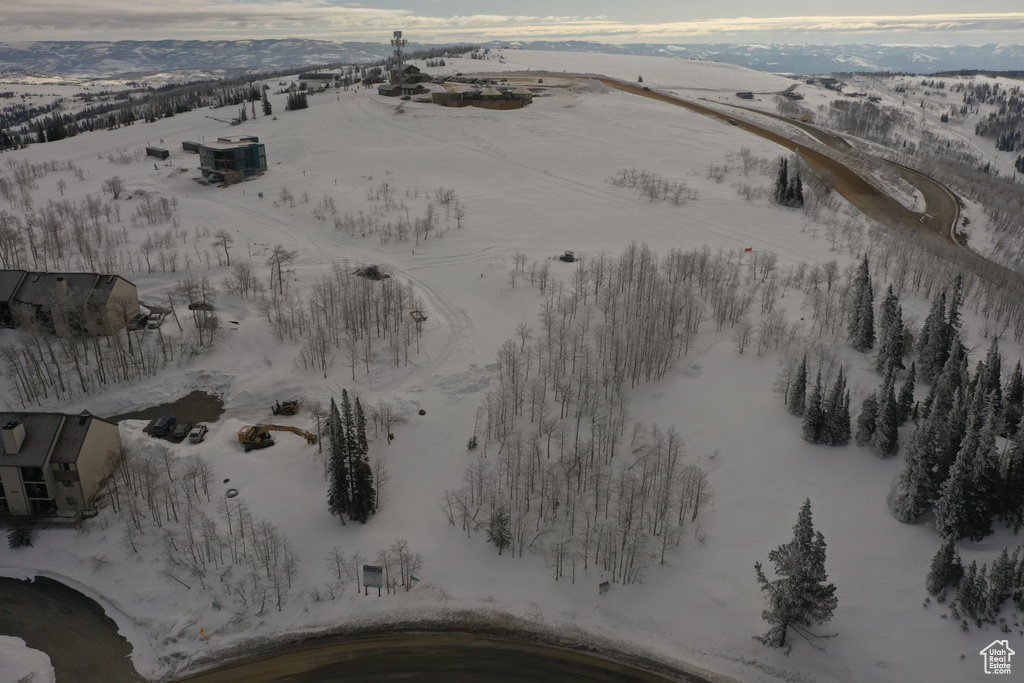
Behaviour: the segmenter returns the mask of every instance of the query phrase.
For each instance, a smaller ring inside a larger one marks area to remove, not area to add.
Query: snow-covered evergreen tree
[[[946,291],[942,290],[933,300],[928,314],[917,337],[916,348],[918,355],[917,364],[923,379],[927,382],[933,382],[941,372],[948,357],[948,340],[946,336],[947,328],[945,322]]]
[[[933,472],[934,447],[932,442],[933,434],[929,432],[925,425],[919,425],[912,434],[905,449],[905,467],[898,479],[897,486],[898,492],[894,501],[894,513],[898,520],[905,523],[913,523],[932,508],[938,486],[934,483]]]
[[[933,558],[926,583],[926,588],[931,595],[938,596],[940,603],[944,600],[946,589],[952,587],[956,587],[959,583],[964,571],[959,555],[956,550],[954,541],[950,540],[945,542]]]
[[[1000,517],[1014,528],[1016,534],[1024,524],[1024,430],[1018,430],[1013,437],[1004,457],[1002,465],[1002,475],[1000,483]]]
[[[904,353],[904,328],[902,318],[902,307],[890,284],[881,306],[879,320],[879,348],[876,363],[876,368],[883,376],[892,371],[904,369],[903,359]]]
[[[873,444],[877,453],[883,457],[895,455],[898,451],[899,410],[896,398],[894,385],[895,381],[895,373],[891,371],[879,390],[877,406],[877,413],[873,436]]]
[[[878,398],[874,392],[865,398],[862,402],[861,410],[857,420],[856,443],[859,446],[867,445],[872,443],[875,431],[878,413]]]
[[[847,389],[847,383],[842,368],[840,368],[838,375],[823,406],[824,418],[824,426],[822,438],[822,443],[834,446],[841,446],[849,443],[851,436],[851,429],[849,409],[849,393]]]
[[[345,516],[350,510],[350,489],[347,450],[347,441],[344,431],[344,426],[336,403],[332,396],[330,407],[328,422],[330,445],[328,460],[328,475],[329,479],[328,504],[331,514],[339,517],[342,523],[345,524]]]
[[[817,444],[823,443],[825,424],[825,417],[823,406],[821,374],[819,369],[816,379],[815,384],[809,397],[805,408],[803,426],[803,438],[810,443]]]
[[[755,562],[755,572],[762,591],[767,592],[766,607],[761,616],[772,627],[759,640],[770,647],[791,649],[788,639],[790,629],[806,639],[816,637],[809,628],[828,622],[838,604],[835,585],[827,582],[828,578],[825,568],[826,546],[823,534],[813,528],[810,502],[808,498],[801,508],[791,541],[770,552],[768,556],[775,568],[776,579],[768,580],[760,562]]]
[[[1004,428],[1006,436],[1011,436],[1017,432],[1024,410],[1024,372],[1022,372],[1022,362],[1018,360],[1008,379],[1004,395]]]
[[[784,156],[780,160],[780,165],[779,170],[773,191],[773,197],[776,203],[785,205],[786,201],[786,195],[788,187],[788,162]]]
[[[994,417],[992,407],[988,404],[987,415],[983,416],[974,411],[968,416],[968,427],[955,462],[949,471],[948,479],[942,484],[935,509],[937,530],[944,538],[958,540],[965,538],[978,542],[992,532],[993,499],[996,494],[997,474]],[[984,423],[979,429],[978,424],[982,419]]]
[[[797,374],[790,391],[788,409],[791,414],[800,416],[804,415],[806,399],[807,381],[807,359],[805,355],[798,370]]]
[[[898,395],[897,400],[899,420],[900,425],[904,424],[910,419],[914,404],[914,396],[916,367],[913,361]]]
[[[507,508],[503,505],[501,505],[492,510],[487,531],[488,541],[494,544],[498,549],[498,554],[501,555],[503,550],[511,545],[512,540],[510,515]]]
[[[873,292],[870,274],[868,257],[865,255],[853,284],[851,309],[848,328],[849,338],[851,346],[861,352],[866,352],[873,347],[875,339],[873,300]]]

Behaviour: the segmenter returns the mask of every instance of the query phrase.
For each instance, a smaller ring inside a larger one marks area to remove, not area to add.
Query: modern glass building
[[[238,182],[248,177],[261,174],[267,170],[265,147],[256,136],[241,136],[221,137],[214,143],[206,143],[199,145],[200,169],[203,177],[209,181],[231,183]]]

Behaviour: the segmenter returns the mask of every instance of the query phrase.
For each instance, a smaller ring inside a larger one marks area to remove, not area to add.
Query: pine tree
[[[798,370],[796,378],[791,389],[788,408],[790,413],[794,415],[803,416],[805,411],[807,384],[807,359],[805,355]]]
[[[857,423],[856,442],[857,446],[864,446],[872,443],[876,426],[878,411],[878,400],[874,391],[863,400]]]
[[[963,574],[964,570],[954,542],[950,541],[945,542],[933,558],[926,583],[926,588],[931,595],[938,596],[940,602],[944,601],[946,589],[958,585]]]
[[[821,374],[820,369],[817,374],[816,382],[806,405],[802,430],[804,439],[813,444],[822,444],[825,424],[825,417],[823,409]]]
[[[986,595],[986,619],[994,624],[1002,605],[1011,597],[1013,589],[1014,564],[1010,558],[1007,548],[1005,546],[998,557],[994,560],[988,576],[988,591]]]
[[[975,541],[983,540],[992,530],[993,498],[996,494],[997,480],[994,419],[990,403],[985,417],[981,417],[975,410],[968,417],[968,428],[955,461],[949,472],[948,479],[942,484],[935,510],[937,530],[944,538],[958,540],[965,538]],[[977,425],[983,420],[982,427]]]
[[[914,404],[914,397],[916,366],[912,361],[910,369],[899,392],[897,400],[899,423],[901,425],[905,424],[910,418]]]
[[[805,202],[804,197],[802,180],[799,172],[797,172],[792,182],[792,206],[797,207],[803,207]]]
[[[262,106],[263,112],[265,116],[270,116],[272,113],[272,106],[269,100],[267,93],[267,89],[264,88],[262,96]]]
[[[875,339],[873,301],[873,292],[870,274],[868,257],[865,255],[853,284],[852,305],[848,327],[850,344],[858,351],[865,352],[873,347]]]
[[[1018,430],[1012,439],[1004,460],[1000,485],[1000,517],[1013,527],[1015,534],[1024,524],[1024,430]]]
[[[843,446],[849,443],[851,433],[850,418],[848,407],[848,398],[849,394],[845,377],[842,368],[840,368],[837,378],[830,391],[823,408],[825,425],[823,431],[823,442],[831,446]]]
[[[1022,371],[1022,362],[1018,360],[1008,379],[1004,394],[1004,425],[1005,435],[1009,437],[1015,434],[1018,430],[1021,418],[1024,413],[1024,371]]]
[[[784,156],[780,160],[780,166],[773,192],[774,199],[776,203],[784,205],[786,201],[786,195],[788,187],[788,163]]]
[[[873,437],[873,442],[876,452],[883,457],[895,455],[898,451],[898,441],[899,411],[894,389],[895,375],[891,373],[884,382],[880,390],[877,408],[877,414]]]
[[[1001,415],[1003,410],[1002,373],[1002,361],[997,340],[994,336],[984,362],[981,380],[984,393],[990,396],[997,415]]]
[[[948,341],[946,337],[945,313],[946,291],[944,290],[933,299],[931,307],[917,338],[918,366],[923,378],[926,382],[932,382],[941,373],[948,355]]]
[[[366,419],[359,398],[356,397],[354,403],[354,416],[357,451],[360,456],[367,456],[369,450],[368,441],[366,433]]]
[[[963,618],[969,618],[973,620],[977,619],[978,607],[981,597],[981,593],[978,589],[978,583],[979,575],[976,561],[972,561],[963,575],[960,582],[958,592],[953,604],[954,613],[959,615]]]
[[[904,369],[903,359],[904,355],[904,328],[902,318],[902,308],[890,284],[880,310],[879,327],[879,349],[876,361],[876,367],[881,374],[886,375],[892,370],[900,370]]]
[[[930,432],[920,424],[912,434],[905,449],[905,466],[897,481],[898,493],[894,502],[894,514],[899,521],[906,523],[913,523],[931,509],[936,495],[936,487],[932,475],[933,466],[932,461],[933,451]]]
[[[810,642],[810,637],[817,637],[809,629],[830,620],[838,604],[833,583],[826,583],[828,578],[825,568],[826,546],[822,533],[813,529],[810,501],[807,499],[801,508],[791,541],[770,552],[768,558],[774,565],[777,578],[772,580],[767,579],[760,562],[755,562],[755,572],[762,591],[767,592],[766,607],[761,616],[772,627],[759,640],[770,647],[791,649],[788,637],[790,628]]]
[[[345,522],[345,515],[350,512],[350,490],[348,460],[346,451],[348,442],[344,432],[344,426],[336,403],[332,396],[328,421],[330,441],[328,468],[329,484],[328,503],[331,514],[339,517],[344,526]]]
[[[488,528],[488,541],[497,546],[499,555],[501,555],[503,550],[511,545],[512,540],[510,516],[508,510],[503,504],[492,510]]]

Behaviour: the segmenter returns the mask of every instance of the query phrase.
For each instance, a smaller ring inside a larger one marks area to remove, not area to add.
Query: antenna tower
[[[393,32],[393,38],[391,41],[391,45],[395,48],[394,53],[396,61],[397,75],[397,81],[400,86],[403,82],[402,49],[408,42],[402,38],[402,31],[397,30]]]

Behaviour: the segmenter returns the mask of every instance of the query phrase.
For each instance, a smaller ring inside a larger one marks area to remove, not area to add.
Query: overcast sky
[[[837,42],[945,44],[1024,43],[1024,0],[865,0],[841,3],[834,0],[723,0],[692,5],[678,0],[429,0],[381,0],[367,4],[329,0],[0,0],[0,41],[51,40],[89,40],[230,39],[298,37],[387,43],[394,29],[403,29],[406,39],[416,43],[481,42],[492,40],[589,40],[612,43]]]

